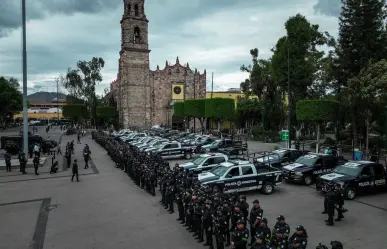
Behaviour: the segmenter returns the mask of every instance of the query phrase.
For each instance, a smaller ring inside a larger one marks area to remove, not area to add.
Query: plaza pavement
[[[170,215],[159,204],[160,196],[152,197],[136,186],[121,170],[117,169],[100,146],[94,143],[90,137],[85,137],[80,145],[75,145],[76,155],[80,161],[80,174],[80,182],[70,182],[70,171],[58,173],[63,175],[47,175],[41,180],[28,175],[23,182],[22,175],[19,181],[0,183],[0,249],[49,248],[68,249],[79,248],[96,249],[113,248],[117,249],[124,248],[188,249],[205,248],[194,240],[190,234],[176,221],[176,215]],[[270,227],[274,226],[275,218],[281,214],[285,216],[292,230],[299,224],[304,225],[310,237],[308,248],[315,248],[318,243],[322,242],[327,245],[332,240],[339,240],[345,243],[345,249],[364,248],[385,249],[385,231],[387,216],[387,194],[360,197],[355,201],[345,202],[349,212],[345,214],[345,219],[334,227],[327,227],[324,223],[326,216],[320,214],[324,198],[312,188],[290,184],[283,184],[269,197],[256,192],[247,194],[250,205],[255,198],[259,199]],[[80,153],[85,143],[88,143],[92,152],[93,169],[84,170]],[[75,136],[63,136],[62,144],[75,138]],[[262,144],[250,146],[266,146]],[[170,163],[182,162],[178,160]]]

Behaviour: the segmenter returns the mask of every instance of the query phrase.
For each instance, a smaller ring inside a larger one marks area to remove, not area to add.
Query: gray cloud
[[[71,15],[77,13],[84,13],[91,14],[95,13],[108,12],[116,8],[122,4],[122,0],[34,0],[32,1],[26,1],[26,8],[27,20],[32,20],[43,19],[51,16],[57,14]],[[13,30],[21,27],[21,1],[9,0],[0,0],[0,7],[1,11],[0,20],[0,37],[8,35]]]
[[[340,16],[341,8],[341,0],[318,0],[314,7],[315,12],[323,15],[336,17]]]

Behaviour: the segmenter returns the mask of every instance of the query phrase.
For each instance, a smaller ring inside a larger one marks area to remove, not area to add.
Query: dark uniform
[[[84,169],[85,167],[85,169],[89,168],[88,161],[89,163],[91,151],[90,150],[87,144],[86,144],[85,148],[83,150],[83,154],[85,165]]]
[[[20,172],[24,173],[22,174],[28,174],[25,171],[26,166],[27,162],[27,160],[26,156],[24,152],[20,151],[18,157],[18,158],[20,165]]]
[[[39,163],[39,157],[35,155],[34,159],[33,160],[33,164],[35,172],[35,175],[39,175],[38,171]]]
[[[341,185],[337,184],[335,186],[335,190],[337,201],[337,207],[336,209],[338,213],[338,218],[334,220],[336,221],[340,221],[344,218],[343,213],[344,199],[344,195],[341,189]]]
[[[252,245],[254,241],[256,235],[256,230],[259,225],[260,222],[263,217],[263,211],[261,207],[259,206],[259,202],[258,200],[254,200],[253,203],[254,206],[252,208],[250,212],[250,219],[249,221],[250,225],[251,241],[250,245]]]
[[[281,215],[277,217],[277,223],[276,223],[272,232],[272,235],[276,241],[277,247],[282,248],[287,248],[288,244],[288,240],[290,231],[290,227],[289,226],[285,221],[285,217],[282,215]]]
[[[6,166],[6,170],[7,172],[11,172],[12,171],[11,168],[12,167],[11,162],[11,154],[8,152],[6,152],[6,154],[4,156]]]
[[[237,223],[237,225],[243,225],[242,227],[238,227],[233,231],[231,239],[231,244],[232,244],[234,249],[246,249],[249,237],[249,230],[243,226],[246,224],[245,220],[239,220]]]
[[[307,233],[305,229],[302,225],[300,225],[296,227],[296,232],[294,232],[292,236],[289,239],[289,243],[297,244],[297,247],[295,248],[306,249],[308,241],[308,237]]]
[[[72,167],[72,176],[71,180],[72,182],[75,175],[78,183],[79,180],[78,169],[78,167],[77,160],[75,159],[73,164]]]
[[[264,235],[265,239],[266,242],[270,242],[272,235],[271,231],[267,224],[268,224],[268,222],[266,218],[262,218],[261,223],[260,221],[259,227],[256,228],[256,234],[259,234]]]
[[[251,249],[267,249],[267,245],[266,244],[264,235],[260,234],[254,237],[255,241],[252,246]]]
[[[325,188],[327,188],[326,199],[326,208],[327,206],[328,219],[326,220],[326,224],[330,226],[333,226],[334,224],[333,220],[334,218],[334,214],[335,206],[337,203],[337,195],[333,188],[330,185]]]

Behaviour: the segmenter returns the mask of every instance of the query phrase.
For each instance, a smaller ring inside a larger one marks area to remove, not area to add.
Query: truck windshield
[[[215,142],[211,143],[211,146],[215,146],[214,147],[218,146],[221,141],[213,141]]]
[[[206,157],[199,157],[194,160],[193,161],[193,162],[195,165],[199,165],[208,158]]]
[[[316,161],[317,161],[318,157],[312,156],[306,155],[308,156],[304,156],[299,158],[294,162],[297,163],[304,164],[304,165],[312,167],[314,166]]]
[[[355,177],[359,176],[359,175],[361,171],[361,167],[355,167],[351,165],[344,164],[344,165],[339,166],[335,168],[333,172],[339,174],[347,175]]]
[[[212,173],[217,176],[219,176],[219,177],[224,175],[227,171],[230,168],[222,166],[219,166],[215,167],[212,171],[211,169],[211,173]]]

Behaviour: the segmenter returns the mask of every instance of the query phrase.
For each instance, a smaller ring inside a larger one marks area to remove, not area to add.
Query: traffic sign
[[[289,131],[287,130],[282,130],[281,133],[281,140],[284,141],[288,141],[289,139]]]

